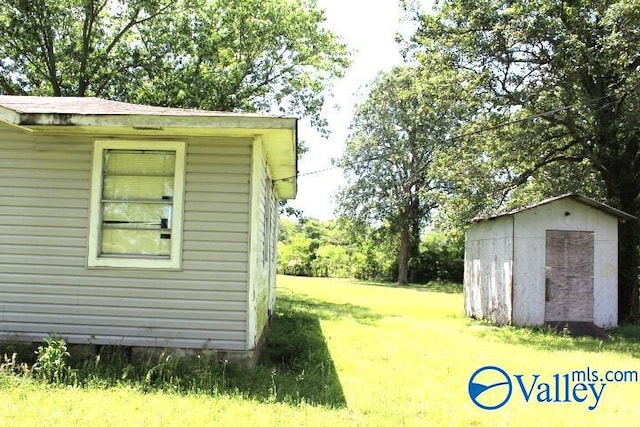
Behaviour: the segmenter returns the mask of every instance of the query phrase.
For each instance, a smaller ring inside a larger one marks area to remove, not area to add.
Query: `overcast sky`
[[[298,167],[300,174],[319,170],[331,167],[331,158],[339,157],[342,153],[358,92],[360,88],[375,77],[377,73],[402,62],[398,47],[393,39],[400,28],[402,13],[397,0],[318,0],[319,7],[326,10],[327,26],[341,36],[353,52],[352,65],[342,80],[335,82],[333,98],[328,100],[325,107],[331,133],[329,140],[321,137],[306,124],[304,120],[300,122],[299,139],[304,140],[309,150],[300,161]],[[333,170],[298,178],[298,196],[290,205],[303,211],[305,216],[326,220],[334,216],[334,194],[342,183],[342,175],[340,170]]]

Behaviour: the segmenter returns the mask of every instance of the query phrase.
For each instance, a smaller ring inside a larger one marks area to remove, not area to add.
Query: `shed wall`
[[[561,199],[550,203],[517,213],[513,215],[515,240],[514,257],[514,266],[513,324],[522,325],[540,325],[544,323],[545,305],[545,230],[594,231],[594,324],[604,327],[611,327],[617,325],[617,238],[618,222],[617,218],[571,199]]]
[[[510,324],[512,311],[511,301],[512,283],[512,262],[513,248],[512,221],[510,217],[505,217],[473,224],[466,233],[465,250],[464,289],[465,315],[479,319],[487,319],[499,324]]]
[[[246,350],[247,282],[251,157],[251,139],[198,137],[187,139],[187,158],[182,271],[141,270],[116,268],[102,269],[86,269],[91,165],[93,138],[68,135],[50,136],[35,136],[0,126],[0,282],[0,338],[38,341],[52,331],[75,343],[116,344],[142,346],[167,346],[237,350]]]

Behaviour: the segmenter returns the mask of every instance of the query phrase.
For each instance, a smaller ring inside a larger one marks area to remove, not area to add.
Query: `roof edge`
[[[506,212],[483,217],[476,217],[469,222],[473,223],[477,223],[509,216],[560,200],[569,198],[613,216],[618,217],[620,221],[633,220],[637,219],[637,217],[616,208],[578,193],[567,193],[565,194],[548,198],[534,204],[519,208]]]

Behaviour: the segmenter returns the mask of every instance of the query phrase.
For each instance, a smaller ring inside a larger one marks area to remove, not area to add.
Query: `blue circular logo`
[[[502,369],[496,366],[485,366],[478,369],[471,375],[468,385],[468,390],[469,396],[473,403],[479,407],[486,410],[493,410],[498,409],[505,405],[509,400],[511,396],[513,387],[509,375]]]

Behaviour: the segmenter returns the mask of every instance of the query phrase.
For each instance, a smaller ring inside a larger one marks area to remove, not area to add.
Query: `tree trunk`
[[[411,206],[411,214],[409,230],[409,239],[408,262],[412,259],[420,256],[420,237],[421,231],[422,213],[420,209],[418,196],[414,196]],[[419,280],[416,267],[408,268],[408,281],[415,282]]]
[[[639,247],[640,243],[640,225],[636,219],[619,224],[619,246],[618,255],[619,259],[618,290],[618,319],[619,323],[638,320],[639,316],[638,270],[638,259],[640,255]],[[637,215],[637,212],[629,212]]]
[[[640,241],[640,220],[636,219],[619,224],[618,263],[618,322],[621,323],[639,320],[639,291]],[[610,170],[609,179],[614,178],[615,186],[611,181],[607,181],[607,189],[608,201],[614,206],[626,212],[636,216],[640,216],[640,210],[637,202],[640,197],[640,183],[636,183],[631,180],[626,180],[630,174],[624,172],[624,168],[620,167]]]
[[[408,264],[410,248],[410,234],[408,225],[404,220],[401,225],[400,236],[400,245],[398,255],[398,285],[403,286],[408,284]]]

